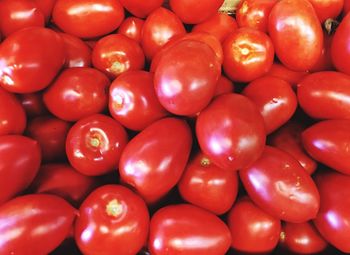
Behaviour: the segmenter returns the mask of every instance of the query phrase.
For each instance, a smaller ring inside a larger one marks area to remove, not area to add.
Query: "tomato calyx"
[[[118,61],[114,61],[116,62],[113,62],[110,68],[110,72],[114,73],[115,74],[120,74],[126,70],[126,66],[122,63]]]
[[[200,165],[203,167],[208,167],[211,163],[210,159],[206,157],[203,157],[200,162]]]
[[[338,23],[340,22],[334,19],[330,18],[326,20],[323,25],[324,27],[324,29],[328,35],[330,35],[334,34],[336,30],[340,23]]]
[[[120,216],[123,212],[123,207],[122,203],[121,203],[116,199],[112,199],[114,200],[109,201],[107,205],[106,206],[106,212],[108,216],[114,217],[116,218]]]

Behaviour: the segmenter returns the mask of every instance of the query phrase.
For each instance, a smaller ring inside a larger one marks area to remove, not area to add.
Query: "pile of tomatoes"
[[[350,254],[350,13],[350,0],[168,0],[0,0],[0,255],[79,255],[123,255],[146,254],[156,255],[293,254]]]

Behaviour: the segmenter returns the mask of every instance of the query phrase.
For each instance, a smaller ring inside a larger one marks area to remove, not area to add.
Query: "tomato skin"
[[[109,110],[112,117],[121,123],[121,124],[129,129],[140,131],[157,120],[168,115],[166,111],[159,102],[155,93],[153,83],[153,74],[143,71],[130,71],[121,75],[115,80],[111,84],[109,92]]]
[[[41,10],[45,17],[45,21],[48,22],[51,17],[52,12],[55,4],[57,0],[30,0],[33,1],[36,5],[40,10]]]
[[[166,118],[157,121],[146,128],[137,135],[128,143],[123,152],[120,160],[119,169],[121,180],[125,183],[133,187],[145,200],[148,204],[152,204],[161,198],[177,184],[183,172],[187,162],[191,148],[192,142],[192,136],[188,125],[182,120],[174,118]]]
[[[268,31],[273,43],[278,59],[287,67],[296,71],[307,71],[315,65],[321,54],[323,46],[323,32],[319,21],[311,3],[306,0],[283,0],[277,2],[272,9],[269,17],[268,26]],[[291,22],[292,20],[296,22]]]
[[[32,27],[18,31],[10,36],[0,44],[0,61],[2,64],[0,70],[0,84],[4,89],[16,93],[29,93],[38,91],[43,89],[49,85],[63,65],[65,59],[64,44],[62,38],[55,32],[49,29],[37,27]]]
[[[345,16],[350,10],[350,0],[344,0],[343,13]]]
[[[83,67],[77,67],[75,68],[70,68],[65,70],[58,76],[53,84],[44,92],[43,97],[44,102],[49,111],[54,115],[63,120],[70,121],[75,121],[93,114],[103,111],[107,106],[107,91],[110,84],[108,77],[96,69]]]
[[[308,75],[308,72],[302,71],[295,71],[291,70],[282,64],[274,62],[267,74],[265,75],[273,76],[284,80],[291,84],[293,88],[306,76]]]
[[[198,254],[209,255],[223,255],[228,251],[231,240],[230,232],[227,226],[215,215],[205,210],[189,204],[181,204],[177,205],[172,205],[164,207],[157,211],[152,217],[150,225],[150,234],[148,246],[152,255],[175,254],[181,255],[183,254],[190,255]]]
[[[297,160],[287,153],[273,147],[267,146],[260,158],[248,167],[239,172],[241,180],[249,196],[258,206],[271,215],[282,220],[295,223],[300,223],[315,218],[320,206],[320,197],[316,186],[312,179],[298,162]]]
[[[265,132],[264,122],[262,117],[254,103],[244,96],[236,94],[225,94],[215,98],[208,107],[203,110],[198,116],[196,126],[196,133],[200,147],[204,154],[208,155],[215,164],[224,169],[231,170],[237,170],[250,164],[259,158],[264,149],[266,137]]]
[[[309,0],[309,1],[313,6],[320,22],[321,23],[330,18],[334,19],[338,17],[342,10],[344,5],[344,0]]]
[[[119,255],[134,255],[140,250],[146,241],[149,227],[149,214],[145,202],[137,195],[130,190],[120,185],[106,185],[100,187],[92,192],[85,200],[82,204],[79,210],[79,216],[76,221],[75,226],[75,239],[79,248],[84,254],[89,255],[101,254],[106,255],[118,254]]]
[[[129,38],[134,40],[139,43],[141,43],[142,33],[143,26],[144,24],[144,20],[134,17],[127,17],[120,26],[118,30],[118,33],[123,35]]]
[[[214,96],[218,96],[224,94],[233,93],[235,89],[235,86],[233,82],[227,78],[225,76],[221,75],[216,85],[216,90],[214,94]]]
[[[324,32],[324,38],[323,49],[321,55],[316,63],[310,70],[310,72],[314,72],[327,71],[334,70],[334,69],[331,56],[331,47],[333,38],[333,34],[330,35],[326,32]]]
[[[151,12],[158,8],[162,6],[164,0],[150,0],[146,1],[132,0],[119,0],[119,1],[124,7],[126,9],[132,14],[137,17],[142,18],[144,18],[148,16]]]
[[[235,81],[248,82],[253,80],[267,73],[272,65],[274,57],[274,48],[270,39],[265,33],[249,28],[240,28],[228,36],[223,44],[224,60],[223,67],[226,74],[229,78]]]
[[[4,204],[0,207],[0,227],[1,239],[0,254],[29,254],[44,255],[48,254],[56,248],[66,237],[70,230],[76,215],[76,210],[63,199],[54,195],[40,194],[34,194],[17,197]],[[14,230],[16,234],[14,235]]]
[[[41,91],[37,93],[33,93],[21,94],[18,95],[19,100],[20,100],[23,107],[27,116],[30,117],[34,117],[46,114],[48,111],[45,106],[43,100]],[[21,114],[16,115],[19,117],[20,115]]]

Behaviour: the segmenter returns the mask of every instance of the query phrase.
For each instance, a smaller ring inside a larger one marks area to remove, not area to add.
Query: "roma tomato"
[[[196,125],[196,132],[199,144],[204,154],[208,155],[215,164],[224,169],[229,170],[237,170],[250,164],[259,158],[264,149],[266,137],[265,133],[264,120],[253,102],[244,96],[230,93],[216,97],[212,103],[199,114]]]
[[[240,171],[240,177],[246,190],[253,201],[266,212],[275,217],[289,222],[300,223],[315,218],[320,206],[320,197],[316,186],[312,179],[299,163],[298,161],[289,154],[273,147],[266,146],[264,152],[260,158],[248,167]]]
[[[141,43],[142,31],[144,23],[144,20],[134,17],[129,17],[123,21],[118,30],[118,33],[123,35],[129,38],[134,40],[139,43]]]
[[[65,59],[64,43],[61,37],[55,32],[49,29],[37,27],[32,27],[30,28],[23,29],[13,34],[0,44],[0,60],[1,64],[0,71],[0,85],[7,90],[16,93],[29,93],[41,90],[48,86],[57,74],[64,63]]]
[[[293,88],[307,75],[308,75],[308,72],[302,71],[295,71],[291,70],[282,64],[275,62],[271,67],[267,74],[265,75],[273,76],[284,80],[291,84]]]
[[[130,190],[120,185],[105,185],[93,191],[85,200],[82,204],[79,210],[79,216],[76,221],[75,226],[75,240],[81,251],[86,255],[93,255],[97,254],[112,255],[116,254],[121,255],[134,255],[140,250],[145,243],[148,235],[149,223],[149,214],[145,202],[137,195]]]
[[[244,197],[235,203],[233,207],[229,212],[227,221],[231,232],[232,240],[231,247],[237,251],[252,254],[259,253],[265,253],[270,252],[277,246],[280,235],[281,228],[281,224],[280,220],[271,216],[255,205],[248,197]]]
[[[323,35],[322,28],[314,9],[310,2],[306,0],[281,0],[276,3],[272,9],[269,17],[268,26],[268,31],[274,45],[277,56],[282,63],[289,68],[296,71],[307,71],[315,65],[321,54],[323,47]]]
[[[124,128],[115,120],[105,115],[100,114],[96,114],[82,119],[75,123],[69,131],[66,141],[66,153],[69,161],[76,170],[88,176],[102,175],[112,171],[117,168],[121,154],[128,141],[128,137]]]
[[[157,201],[169,192],[178,182],[183,172],[187,162],[191,148],[192,142],[192,136],[188,125],[182,120],[174,118],[167,118],[156,121],[137,135],[128,143],[121,156],[119,167],[119,171],[122,181],[131,186],[144,198],[147,203],[153,203]]]
[[[310,72],[316,72],[330,70],[334,70],[334,69],[331,56],[331,47],[333,38],[333,34],[329,35],[328,33],[324,31],[324,38],[323,49],[321,55],[315,65],[311,68]]]
[[[35,2],[36,6],[41,10],[45,17],[45,21],[48,22],[51,17],[51,16],[53,9],[54,6],[57,0],[31,0],[31,1]]]
[[[184,204],[180,204],[178,205],[173,205],[162,208],[153,215],[150,226],[150,235],[148,244],[151,254],[156,255],[176,254],[181,255],[193,255],[197,254],[208,255],[222,255],[226,253],[230,247],[231,237],[229,229],[217,216],[205,210],[192,205]]]
[[[74,68],[70,68],[65,70],[60,74],[52,85],[44,92],[43,97],[44,102],[49,111],[54,115],[63,120],[70,121],[76,121],[80,119],[102,111],[107,107],[108,93],[108,87],[110,84],[108,77],[96,69],[83,67],[78,67]]]
[[[313,6],[319,19],[320,23],[322,23],[327,20],[327,19],[332,18],[334,19],[338,17],[342,10],[344,5],[344,0],[309,0],[310,2]]]
[[[45,105],[44,104],[42,95],[41,91],[36,93],[32,93],[22,94],[18,95],[20,101],[28,117],[36,117],[42,115],[44,115],[48,113],[48,111]],[[19,118],[20,114],[16,114],[17,118]],[[8,108],[7,111],[9,110]]]
[[[343,14],[346,15],[350,10],[350,0],[344,0]]]
[[[227,78],[225,76],[221,75],[216,85],[216,89],[214,95],[214,96],[218,96],[224,94],[233,93],[235,89],[235,86],[233,82]]]
[[[76,211],[71,205],[61,198],[53,195],[41,194],[35,194],[18,197],[4,204],[0,208],[0,235],[1,239],[0,254],[29,254],[44,255],[48,254],[56,248],[67,236],[71,228],[76,215]]]
[[[69,34],[84,38],[91,38],[105,35],[118,28],[124,19],[124,9],[118,0],[92,0],[88,1],[84,0],[57,0],[54,7],[52,17],[53,15],[53,21],[60,29]]]
[[[126,9],[133,15],[140,18],[144,18],[148,16],[152,11],[158,8],[163,4],[164,0],[149,0],[145,1],[133,0],[119,0],[119,1],[124,7]]]

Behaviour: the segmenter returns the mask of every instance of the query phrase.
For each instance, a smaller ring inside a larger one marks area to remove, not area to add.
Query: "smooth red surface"
[[[342,10],[344,5],[344,0],[309,0],[310,2],[313,6],[318,17],[320,22],[322,23],[328,19],[330,18],[335,19],[338,17]]]
[[[286,81],[292,85],[294,88],[308,73],[309,72],[301,71],[294,71],[288,68],[282,64],[280,63],[274,62],[270,69],[266,75],[269,75],[274,76],[278,78],[280,78]]]
[[[51,17],[51,16],[53,9],[54,6],[57,0],[31,0],[31,1],[35,2],[36,6],[42,11],[45,17],[45,21],[48,22]]]
[[[216,89],[214,95],[214,96],[218,96],[223,94],[232,93],[234,92],[235,88],[235,86],[233,82],[227,78],[225,76],[221,75],[216,85]]]
[[[29,93],[17,95],[28,117],[33,117],[43,115],[47,113],[49,113],[48,112],[45,105],[44,105],[42,93],[40,92],[36,92],[38,93]],[[20,115],[21,114],[15,115],[15,116],[19,117]]]
[[[138,42],[139,43],[141,43],[142,33],[143,26],[144,24],[144,20],[134,17],[127,17],[120,26],[118,30],[118,33],[123,35]]]
[[[326,32],[324,30],[324,38],[323,49],[321,55],[315,65],[311,68],[310,72],[312,72],[329,71],[334,70],[331,54],[331,47],[333,38],[333,34],[330,34],[330,35]]]
[[[164,0],[149,0],[145,1],[133,0],[119,0],[120,3],[133,15],[140,18],[144,18],[148,16],[152,11],[158,8],[163,4]]]

